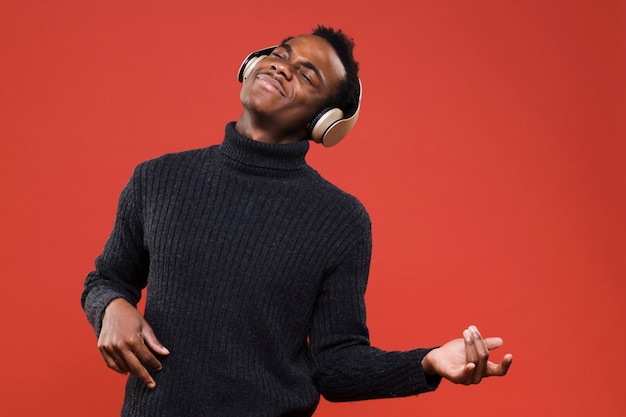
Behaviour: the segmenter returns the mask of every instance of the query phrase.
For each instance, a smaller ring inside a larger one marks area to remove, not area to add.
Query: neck
[[[249,112],[244,112],[236,122],[235,127],[237,132],[247,137],[256,141],[273,144],[285,144],[298,142],[307,139],[306,132],[284,132],[276,128],[276,123],[266,119],[262,121],[258,118],[251,116]]]

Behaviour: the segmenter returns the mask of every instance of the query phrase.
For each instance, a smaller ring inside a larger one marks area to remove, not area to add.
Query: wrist
[[[422,368],[424,372],[425,375],[437,375],[437,372],[435,370],[432,359],[433,353],[437,348],[431,350],[422,358],[421,362]]]
[[[116,297],[109,301],[109,302],[106,306],[102,312],[101,319],[103,321],[107,312],[108,311],[126,307],[131,305],[127,300],[122,297]]]

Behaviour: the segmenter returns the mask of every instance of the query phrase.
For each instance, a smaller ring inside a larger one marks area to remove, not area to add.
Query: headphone
[[[356,109],[352,115],[345,117],[344,112],[340,109],[336,107],[330,107],[322,110],[307,127],[308,134],[316,143],[321,143],[326,147],[330,147],[335,145],[341,141],[349,132],[355,124],[359,115],[362,92],[362,86],[359,78],[359,97]],[[252,52],[245,58],[240,67],[238,74],[238,81],[242,82],[247,79],[257,64],[271,53],[277,46],[273,46]]]

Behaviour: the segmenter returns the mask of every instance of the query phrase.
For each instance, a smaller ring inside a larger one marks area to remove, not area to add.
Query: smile
[[[268,74],[258,74],[257,79],[264,87],[272,91],[277,91],[281,96],[286,96],[285,91],[279,81],[274,78]]]

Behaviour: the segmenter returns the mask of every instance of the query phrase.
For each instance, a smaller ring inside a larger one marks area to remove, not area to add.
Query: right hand
[[[162,365],[152,352],[162,355],[168,355],[170,351],[158,341],[151,327],[135,307],[123,298],[118,298],[111,301],[105,310],[102,320],[102,326],[98,342],[98,348],[108,367],[120,373],[130,373],[136,376],[151,389],[155,387],[156,383],[143,364],[145,364],[158,371],[162,369]]]

